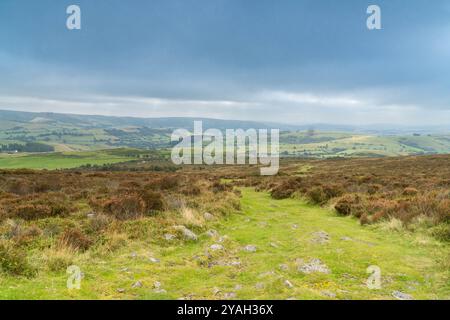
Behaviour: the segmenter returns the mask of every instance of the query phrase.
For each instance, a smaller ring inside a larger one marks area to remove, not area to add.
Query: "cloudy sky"
[[[244,119],[303,124],[308,123],[424,125],[450,125],[450,1],[362,0],[132,0],[128,1],[116,0],[0,0],[0,109],[150,117],[173,116],[197,116],[230,119]],[[66,27],[66,7],[74,3],[81,7],[82,29],[70,31]],[[367,8],[372,3],[381,7],[382,30],[369,31],[366,26]]]

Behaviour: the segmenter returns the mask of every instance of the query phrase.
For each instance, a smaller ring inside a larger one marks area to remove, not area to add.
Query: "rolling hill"
[[[204,129],[213,128],[221,129],[278,128],[282,131],[280,137],[281,151],[284,156],[311,157],[358,157],[373,156],[377,157],[420,154],[431,154],[450,153],[450,133],[442,128],[394,128],[386,126],[376,127],[372,126],[362,127],[322,124],[304,125],[292,125],[246,121],[199,118],[143,118],[84,115],[11,111],[0,111],[0,150],[9,151],[15,149],[14,144],[31,145],[39,150],[47,150],[41,144],[51,146],[56,152],[87,151],[125,147],[143,149],[166,148],[170,146],[170,136],[174,129],[181,128],[192,130],[194,120],[202,120]]]

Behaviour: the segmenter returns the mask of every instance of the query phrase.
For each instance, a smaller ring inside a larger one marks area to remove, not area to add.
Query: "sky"
[[[145,117],[162,117],[183,116],[265,121],[298,124],[323,123],[360,125],[375,124],[416,125],[426,126],[450,124],[450,0],[371,0],[279,0],[38,0],[0,0],[0,109]],[[369,30],[366,25],[367,6],[377,4],[381,10],[382,30]],[[68,30],[66,8],[73,3],[81,8],[81,30]]]

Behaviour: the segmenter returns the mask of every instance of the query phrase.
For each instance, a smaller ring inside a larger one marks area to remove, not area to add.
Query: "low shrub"
[[[359,195],[353,194],[346,194],[340,198],[336,203],[334,207],[338,214],[344,216],[352,215],[356,216],[360,216],[361,214],[361,199]]]
[[[306,192],[306,196],[308,200],[311,204],[315,204],[322,205],[328,201],[329,199],[328,195],[325,192],[322,186],[314,186]]]
[[[276,187],[271,190],[271,197],[274,199],[278,200],[285,199],[291,197],[295,190],[291,189],[285,189],[282,185],[277,187]]]
[[[24,276],[29,277],[33,276],[37,271],[28,263],[27,256],[25,251],[17,247],[13,244],[9,242],[5,241],[0,241],[0,271],[9,275],[16,276]]]
[[[66,229],[62,234],[59,239],[59,243],[61,248],[67,247],[71,248],[75,250],[79,250],[84,251],[88,249],[93,243],[93,241],[80,230],[76,228],[69,228],[71,229]]]
[[[118,196],[114,196],[107,199],[95,200],[91,200],[91,205],[95,208],[97,208],[107,215],[111,215],[120,220],[135,219],[154,212],[163,210],[164,206],[164,202],[161,194],[153,191],[134,191],[129,193]]]

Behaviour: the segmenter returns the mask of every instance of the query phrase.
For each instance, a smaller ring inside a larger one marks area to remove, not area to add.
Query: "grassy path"
[[[77,263],[85,274],[80,290],[66,290],[66,273],[42,274],[32,279],[0,278],[0,298],[34,298],[61,299],[84,298],[117,299],[204,299],[234,298],[239,299],[378,299],[382,298],[393,299],[392,292],[399,291],[418,299],[450,298],[450,292],[448,263],[449,253],[448,247],[432,240],[412,235],[361,226],[353,219],[337,217],[327,210],[307,205],[298,200],[273,200],[266,194],[243,189],[242,213],[230,216],[211,225],[220,235],[212,237],[202,233],[196,242],[183,243],[178,241],[168,242],[160,237],[146,242],[136,241],[105,257],[90,254]],[[378,290],[370,290],[366,285],[367,276],[366,270],[371,264],[381,268],[382,287]],[[302,273],[298,268],[306,269],[312,259],[319,259],[323,267],[327,267],[330,273]],[[243,249],[249,245],[255,246],[257,251],[251,252]],[[223,246],[222,250],[211,250],[213,244]],[[149,257],[157,259],[152,262]]]

